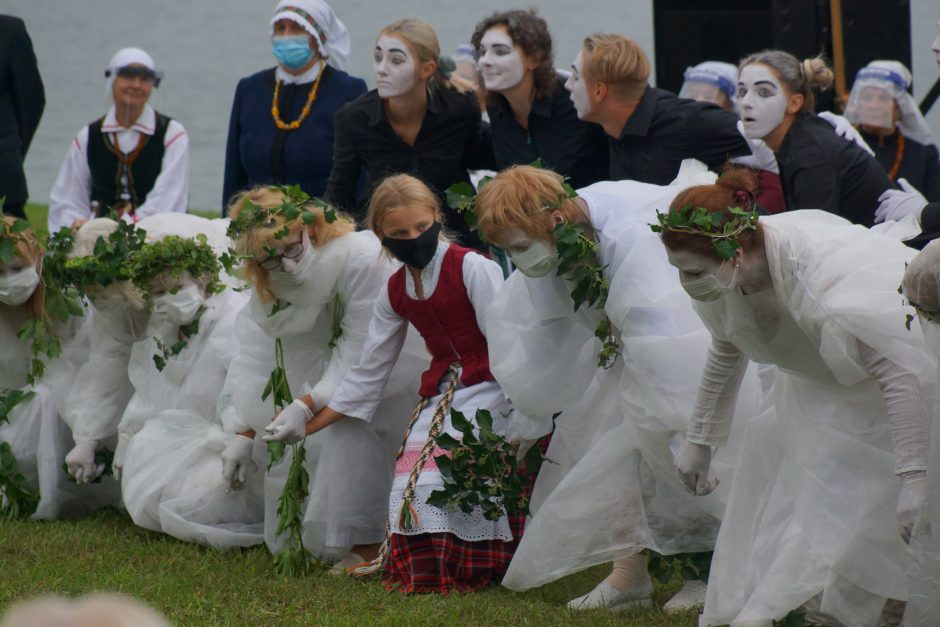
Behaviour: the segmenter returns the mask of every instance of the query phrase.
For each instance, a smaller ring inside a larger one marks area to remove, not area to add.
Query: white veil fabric
[[[826,212],[803,210],[763,218],[766,254],[775,287],[746,297],[737,290],[714,302],[695,302],[696,309],[714,337],[734,343],[754,362],[776,365],[777,373],[762,413],[746,423],[742,448],[714,555],[701,625],[777,620],[810,600],[822,612],[848,625],[876,625],[886,599],[908,600],[911,555],[898,533],[895,511],[901,484],[895,474],[895,453],[884,401],[877,382],[868,375],[858,351],[859,341],[917,377],[928,402],[933,397],[935,362],[925,350],[919,329],[905,329],[905,309],[897,292],[905,265],[916,252],[895,241]]]

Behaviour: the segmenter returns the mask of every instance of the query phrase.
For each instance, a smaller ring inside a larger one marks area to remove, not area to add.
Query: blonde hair
[[[319,247],[334,239],[355,230],[355,223],[345,214],[337,212],[337,218],[332,223],[327,220],[323,208],[311,203],[303,208],[314,214],[314,222],[306,226],[300,216],[288,222],[282,215],[275,215],[271,226],[260,225],[252,227],[235,240],[234,247],[237,254],[247,256],[244,265],[245,276],[252,283],[261,303],[271,303],[277,298],[269,286],[269,271],[259,266],[256,259],[267,256],[265,248],[277,243],[279,239],[274,236],[286,226],[290,235],[312,228],[311,242]],[[230,204],[228,211],[233,221],[237,219],[247,201],[264,209],[271,209],[282,205],[286,199],[285,193],[274,187],[258,186],[237,195]]]
[[[469,81],[445,70],[441,65],[441,53],[440,44],[436,33],[430,24],[417,18],[402,18],[388,25],[381,30],[378,37],[385,35],[399,37],[407,44],[418,63],[434,62],[435,70],[428,83],[429,92],[436,88],[451,89],[461,93],[476,93],[476,87]]]
[[[44,254],[43,249],[32,228],[28,228],[16,235],[14,249],[17,257],[23,260],[41,273],[42,266],[41,262]],[[44,303],[45,289],[41,280],[33,293],[23,305],[35,319],[42,319],[44,314]],[[17,219],[15,216],[4,215],[3,219],[8,231]]]
[[[834,77],[833,73],[822,56],[805,59],[801,62],[792,54],[779,50],[766,50],[748,56],[740,63],[739,70],[750,64],[758,63],[769,67],[784,85],[790,94],[803,94],[804,101],[800,111],[815,111],[815,103],[814,88],[824,91],[833,85]]]
[[[647,86],[650,73],[650,64],[644,51],[634,40],[618,34],[604,33],[594,33],[585,38],[582,45],[582,66],[581,73],[584,78],[593,82],[603,82],[621,98],[638,99],[644,92]]]
[[[432,213],[437,221],[443,222],[440,198],[425,184],[415,177],[407,174],[398,174],[384,179],[375,189],[371,197],[366,218],[366,225],[381,240],[384,236],[382,229],[382,223],[388,214],[401,207],[423,207]],[[450,237],[442,229],[440,239],[444,241],[450,241]]]
[[[569,223],[584,220],[580,210],[565,190],[563,177],[553,171],[526,165],[511,167],[499,173],[478,192],[475,202],[478,228],[485,238],[492,242],[497,241],[501,232],[508,228],[518,228],[528,235],[540,239],[549,239],[555,225],[551,215],[552,210],[559,210]]]
[[[9,608],[0,621],[0,627],[169,627],[169,622],[156,610],[130,596],[110,593],[94,593],[74,600],[58,596],[41,597],[15,603]]]
[[[98,239],[103,237],[106,241],[110,235],[118,229],[118,222],[109,218],[95,218],[84,223],[76,232],[74,244],[68,254],[69,258],[86,257],[94,255],[94,249]],[[105,286],[95,285],[86,287],[85,291],[92,300],[106,294],[117,296],[123,299],[133,311],[141,312],[148,305],[142,292],[129,280],[121,280]]]

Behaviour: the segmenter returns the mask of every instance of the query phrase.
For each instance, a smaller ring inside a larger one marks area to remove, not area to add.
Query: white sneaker
[[[357,554],[350,552],[339,561],[332,565],[332,567],[326,572],[330,575],[338,576],[347,574],[349,568],[353,568],[358,566],[364,562],[363,558]]]
[[[613,612],[621,611],[631,606],[648,607],[652,605],[653,585],[648,575],[640,584],[626,591],[620,591],[609,584],[606,580],[602,581],[590,592],[568,602],[568,608],[579,610],[605,608]]]
[[[697,608],[700,609],[704,606],[707,586],[702,580],[691,580],[685,582],[681,590],[665,603],[662,610],[667,613],[672,613],[681,612]]]

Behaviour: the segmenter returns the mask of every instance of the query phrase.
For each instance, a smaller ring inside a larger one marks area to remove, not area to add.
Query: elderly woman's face
[[[888,129],[893,129],[897,121],[899,112],[893,96],[885,90],[871,85],[863,88],[859,94],[858,105],[859,122],[864,125]]]
[[[306,36],[309,40],[310,49],[316,54],[318,50],[316,42],[312,35],[298,23],[289,19],[281,19],[274,23],[273,36]]]
[[[154,86],[154,80],[148,76],[146,72],[122,72],[123,68],[118,70],[114,78],[112,89],[113,98],[116,106],[122,106],[135,109],[143,107],[148,101]],[[130,64],[128,68],[147,68],[140,64]]]

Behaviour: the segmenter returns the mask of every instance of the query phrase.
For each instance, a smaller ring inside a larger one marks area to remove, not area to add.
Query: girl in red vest
[[[430,354],[430,365],[419,381],[421,400],[411,418],[395,469],[395,477],[389,500],[389,536],[373,563],[354,570],[358,574],[374,571],[384,563],[385,584],[405,592],[471,591],[500,580],[521,537],[524,518],[504,516],[494,522],[485,518],[479,507],[469,514],[437,508],[426,503],[428,496],[444,484],[433,458],[441,453],[429,435],[443,431],[459,439],[461,434],[451,426],[450,409],[457,409],[472,421],[477,409],[488,409],[494,418],[494,430],[504,430],[511,406],[489,369],[484,313],[502,282],[500,266],[477,252],[451,243],[443,232],[440,200],[427,186],[409,174],[386,178],[374,191],[366,222],[380,239],[387,252],[405,264],[389,279],[387,289],[380,291],[359,365],[351,369],[328,405],[306,422],[276,419],[269,427],[274,437],[291,443],[343,419],[371,420],[383,388],[402,347],[410,323],[422,334]]]

